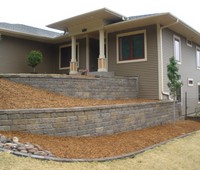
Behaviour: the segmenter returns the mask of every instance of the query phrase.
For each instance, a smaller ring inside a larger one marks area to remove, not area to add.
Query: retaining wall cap
[[[153,105],[158,104],[156,103],[163,104],[168,103],[172,103],[172,101],[156,101],[154,102],[135,103],[125,104],[107,105],[96,106],[80,107],[62,108],[44,108],[26,109],[10,109],[0,110],[0,114],[3,113],[8,113],[6,114],[13,113],[19,113],[17,112],[24,113],[42,113],[57,112],[74,111],[80,111],[95,110],[112,109],[119,108],[123,108],[136,106]]]

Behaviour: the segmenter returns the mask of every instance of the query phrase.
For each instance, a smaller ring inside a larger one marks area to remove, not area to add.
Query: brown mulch
[[[5,79],[0,78],[0,109],[18,109],[39,108],[58,108],[77,107],[105,105],[118,104],[147,102],[156,101],[154,100],[137,99],[115,100],[106,100],[88,99],[84,99],[68,97],[56,93],[50,92],[46,90],[43,90],[26,85],[18,83],[15,83]]]
[[[12,137],[16,136],[19,137],[20,142],[30,142],[34,144],[38,144],[45,149],[50,150],[54,154],[59,157],[66,158],[100,158],[120,155],[133,152],[147,147],[173,138],[180,135],[194,131],[200,130],[200,122],[197,122],[188,120],[186,121],[180,121],[175,124],[167,124],[159,126],[144,129],[121,133],[113,135],[94,137],[60,137],[40,135],[34,135],[29,133],[13,132],[4,132],[0,131],[0,133],[8,137]]]
[[[34,144],[38,144],[44,148],[44,149],[49,150],[54,154],[59,157],[66,158],[98,158],[114,156],[120,155],[136,151],[157,143],[170,139],[183,134],[197,130],[200,130],[200,122],[191,121],[187,120],[188,121],[180,121],[175,124],[168,124],[134,131],[121,133],[113,135],[94,137],[60,137],[40,135],[36,135],[28,133],[16,132],[5,132],[1,131],[0,133],[5,135],[8,137],[12,137],[17,136],[20,140],[20,142],[30,142]],[[126,100],[105,100],[85,99],[81,99],[68,97],[51,92],[16,83],[0,78],[0,109],[13,109],[36,108],[54,108],[89,106],[103,105],[116,104],[128,103],[149,102],[153,100],[136,99]]]

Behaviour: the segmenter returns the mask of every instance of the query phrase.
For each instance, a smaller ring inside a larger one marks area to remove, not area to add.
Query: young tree
[[[31,51],[30,52],[27,57],[28,65],[32,67],[33,69],[34,74],[35,72],[35,67],[42,62],[43,55],[42,54],[40,51],[33,50]]]
[[[178,90],[181,88],[182,84],[181,79],[180,81],[181,77],[178,72],[178,70],[177,63],[174,57],[172,57],[168,60],[171,62],[167,65],[167,75],[169,80],[168,84],[167,84],[170,91],[170,93],[173,97],[174,105],[174,123],[175,121],[175,112],[176,112],[175,108],[175,104]]]

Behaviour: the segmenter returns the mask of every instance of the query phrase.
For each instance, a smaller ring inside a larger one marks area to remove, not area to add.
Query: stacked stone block
[[[166,101],[164,102],[158,102],[135,104],[129,104],[106,106],[99,106],[83,108],[53,109],[40,109],[6,110],[0,110],[0,130],[10,131],[16,131],[29,132],[37,134],[43,134],[63,136],[94,136],[112,134],[127,131],[134,130],[157,125],[173,121],[173,102]]]
[[[2,75],[3,77],[13,81],[30,85],[34,87],[46,89],[55,92],[69,96],[81,98],[85,98],[108,99],[122,99],[137,98],[138,96],[138,79],[134,77],[115,77],[117,76],[109,77],[97,77],[99,78],[91,77],[73,77],[61,75],[26,75],[8,75],[4,74],[6,75]]]

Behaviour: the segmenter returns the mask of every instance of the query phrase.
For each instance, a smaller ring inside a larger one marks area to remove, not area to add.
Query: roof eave
[[[37,35],[30,34],[14,31],[9,30],[5,29],[1,29],[0,27],[0,33],[3,35],[10,36],[14,37],[19,38],[30,40],[32,40],[40,42],[49,43],[53,43],[53,41],[55,38],[46,37]]]
[[[124,20],[126,19],[126,17],[109,9],[107,8],[104,8],[100,9],[86,13],[79,15],[69,18],[63,20],[47,25],[47,27],[63,31],[67,31],[67,27],[68,27],[67,24],[68,23],[72,22],[73,20],[77,20],[81,18],[91,16],[97,14],[99,12],[105,12],[110,14],[113,15],[113,19],[115,17],[119,19]],[[66,27],[66,28],[62,27],[63,23],[65,23]]]

